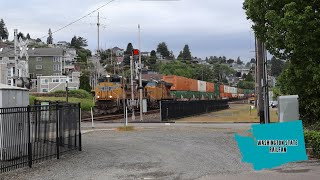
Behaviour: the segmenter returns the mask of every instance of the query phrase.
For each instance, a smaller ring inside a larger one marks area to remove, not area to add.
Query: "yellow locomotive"
[[[95,94],[95,98],[96,100],[94,110],[96,113],[103,114],[110,114],[119,112],[123,110],[124,106],[132,107],[130,103],[134,103],[135,110],[139,108],[139,93],[137,88],[138,82],[136,81],[133,82],[134,86],[133,85],[134,102],[131,101],[132,98],[131,93],[131,85],[129,79],[120,76],[112,75],[111,76],[103,76],[98,79],[98,84],[94,90]],[[142,80],[143,99],[147,99],[148,108],[159,108],[159,101],[164,99],[168,100],[172,98],[170,94],[170,90],[171,84],[167,83],[163,81],[150,81]]]

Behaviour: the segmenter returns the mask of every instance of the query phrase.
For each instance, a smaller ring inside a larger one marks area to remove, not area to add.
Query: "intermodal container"
[[[214,83],[207,82],[206,85],[206,92],[214,92]]]
[[[171,83],[173,84],[170,89],[170,90],[179,91],[188,91],[189,89],[189,85],[188,81],[189,82],[188,78],[183,77],[179,76],[163,76],[163,80],[166,82]]]
[[[189,89],[187,90],[192,91],[198,91],[198,80],[190,79],[187,80],[189,85]]]
[[[207,82],[203,81],[198,80],[198,91],[201,92],[206,92],[207,88],[206,90],[206,83]]]
[[[224,94],[222,93],[226,92],[224,90],[224,88],[225,90],[224,85],[221,84],[220,87],[220,93]]]
[[[225,85],[224,86],[224,93],[229,93],[229,86]]]

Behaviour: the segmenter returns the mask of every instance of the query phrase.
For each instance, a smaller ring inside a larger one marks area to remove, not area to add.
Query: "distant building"
[[[80,76],[80,72],[74,72],[70,75],[72,76],[38,76],[37,79],[37,92],[45,92],[43,93],[49,92],[53,92],[59,90],[65,90],[66,86],[66,82],[68,82],[68,89],[71,90],[75,90],[79,89],[80,82],[79,78]]]
[[[124,56],[124,49],[122,49],[118,47],[114,47],[113,49],[112,47],[112,53],[115,54],[116,57],[119,57]]]
[[[38,76],[61,76],[66,73],[69,74],[75,70],[74,63],[76,60],[76,51],[72,49],[52,48],[33,48],[28,50],[29,59],[28,61],[29,73],[29,77],[35,82]],[[2,49],[0,53],[0,62],[6,63],[8,71],[8,85],[13,85],[13,77],[15,74],[15,66],[14,53],[13,49]],[[21,60],[25,60],[24,56]]]

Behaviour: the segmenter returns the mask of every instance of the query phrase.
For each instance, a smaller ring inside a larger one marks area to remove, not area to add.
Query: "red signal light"
[[[133,55],[139,55],[139,50],[137,49],[133,49]]]

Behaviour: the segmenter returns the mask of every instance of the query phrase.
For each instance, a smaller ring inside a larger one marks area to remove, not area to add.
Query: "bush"
[[[320,152],[320,132],[318,131],[305,131],[305,143],[307,148],[312,148],[314,154],[319,158]]]
[[[81,98],[92,98],[92,97],[91,93],[90,93],[85,90],[80,89],[78,90],[73,90],[69,91],[69,95],[70,97]]]
[[[33,105],[35,100],[36,100],[36,97],[34,96],[29,96],[29,101],[30,105]]]

